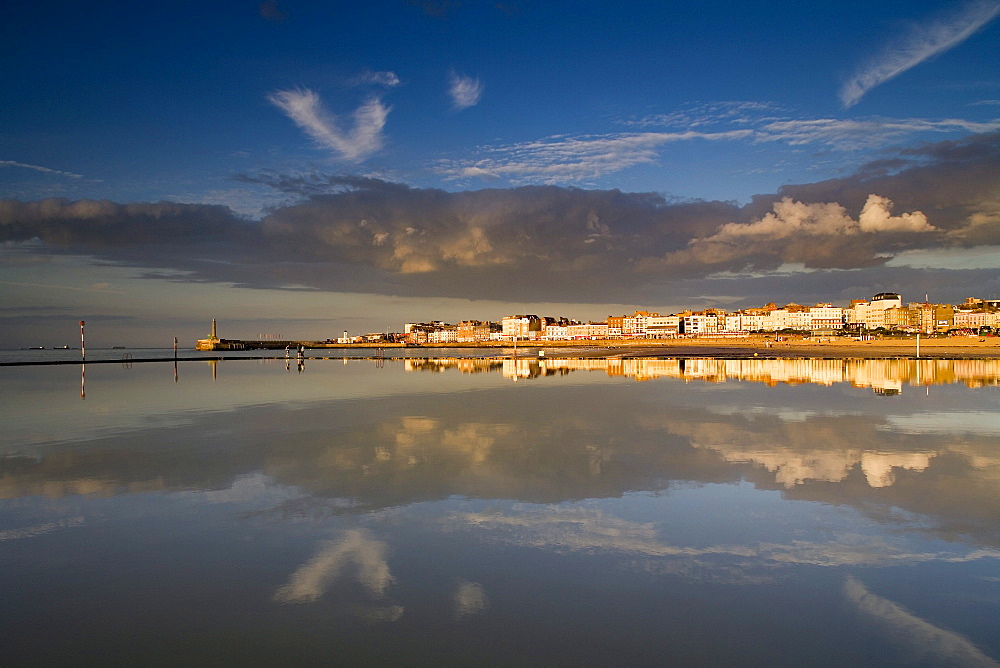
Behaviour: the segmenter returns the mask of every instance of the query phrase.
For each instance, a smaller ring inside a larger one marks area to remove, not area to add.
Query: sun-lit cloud
[[[842,87],[839,95],[843,106],[848,108],[856,105],[867,92],[931,58],[952,48],[963,42],[1000,14],[1000,3],[990,0],[973,0],[950,14],[921,25],[914,25],[908,34],[896,38],[874,59],[858,70]]]
[[[854,267],[886,261],[889,256],[880,254],[897,236],[927,233],[937,231],[920,211],[892,216],[893,203],[887,198],[871,193],[856,220],[848,215],[844,207],[837,203],[802,203],[787,197],[773,204],[773,211],[750,223],[727,223],[711,236],[691,240],[686,249],[670,253],[663,260],[664,265],[693,263],[703,266],[719,266],[730,270],[748,268],[776,268],[785,263],[802,263],[807,267]],[[646,262],[647,268],[658,266],[657,262]]]
[[[457,110],[462,110],[474,106],[479,103],[483,93],[484,87],[481,81],[477,78],[465,75],[452,71],[449,76],[449,94],[452,100],[452,106]]]
[[[383,142],[382,132],[391,108],[384,105],[378,97],[370,97],[353,112],[353,126],[349,129],[342,128],[338,118],[326,110],[317,93],[309,89],[275,91],[268,96],[268,100],[280,109],[320,146],[332,150],[344,159],[357,162],[362,160],[381,149]]]
[[[742,280],[740,291],[782,276],[782,268],[797,266],[796,288],[814,280],[818,291],[824,281],[848,280],[817,271],[879,269],[887,281],[913,283],[907,267],[883,267],[892,257],[911,251],[1000,247],[1000,133],[897,150],[839,179],[785,186],[776,193],[757,194],[746,206],[732,202],[675,200],[661,194],[539,185],[450,192],[352,175],[263,172],[238,178],[248,188],[279,193],[261,220],[244,220],[226,207],[165,202],[126,204],[92,200],[0,201],[0,242],[41,244],[45,252],[73,252],[143,267],[159,278],[168,269],[181,281],[217,281],[268,288],[324,289],[409,296],[554,302],[645,302],[685,281],[717,279],[755,271],[752,281]],[[525,146],[521,161],[545,174],[544,161],[532,152],[559,154],[578,169],[595,161],[631,158],[657,143],[682,138],[627,135],[606,143],[558,139],[541,146]],[[733,294],[734,285],[687,285],[696,295]],[[965,292],[989,289],[981,269]],[[947,276],[939,272],[921,279],[944,287]]]

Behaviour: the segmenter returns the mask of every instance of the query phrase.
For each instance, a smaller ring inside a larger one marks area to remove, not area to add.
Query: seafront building
[[[882,292],[869,299],[854,299],[845,308],[822,302],[811,306],[792,303],[781,306],[771,303],[758,307],[730,311],[714,308],[663,315],[655,312],[640,310],[630,314],[610,315],[602,322],[582,322],[566,318],[526,314],[506,315],[498,322],[467,320],[455,325],[437,321],[407,324],[400,338],[410,344],[533,341],[628,339],[650,339],[684,337],[738,337],[764,333],[802,333],[815,336],[845,334],[863,336],[889,331],[928,334],[952,332],[978,333],[985,328],[1000,330],[1000,300],[969,298],[960,306],[919,302],[904,303],[899,293]]]

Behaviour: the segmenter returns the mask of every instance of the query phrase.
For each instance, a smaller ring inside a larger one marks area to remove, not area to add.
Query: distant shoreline
[[[517,357],[523,359],[543,357],[555,359],[576,358],[707,358],[738,359],[749,358],[770,359],[833,359],[846,358],[865,359],[916,358],[916,340],[882,339],[862,341],[836,339],[815,341],[793,338],[777,342],[771,337],[748,338],[710,338],[690,339],[517,342]],[[514,346],[511,342],[480,342],[476,343],[441,343],[406,346],[399,344],[349,344],[309,347],[304,359],[320,359],[337,356],[336,350],[371,351],[371,355],[356,358],[398,359],[445,356],[447,350],[461,350],[469,357],[512,357]],[[920,359],[1000,359],[1000,337],[921,338]],[[258,359],[283,359],[275,356],[226,355],[226,351],[217,351],[217,355],[193,357],[182,350],[176,361],[210,361]],[[80,364],[82,360],[0,362],[0,366]],[[130,363],[175,361],[173,357],[128,359]],[[86,360],[87,364],[122,363],[120,359]],[[407,351],[407,355],[394,355],[395,351]]]
[[[772,337],[691,339],[572,341],[546,341],[518,342],[518,347],[526,352],[541,350],[548,357],[708,357],[731,358],[757,357],[772,358],[881,358],[916,357],[916,339],[880,339],[865,341],[845,340],[838,338],[817,341],[794,338],[778,341]],[[920,357],[931,359],[968,358],[1000,358],[1000,337],[950,337],[946,338],[921,338],[920,343]],[[464,344],[423,344],[415,349],[478,348],[484,349],[513,348],[511,343],[485,342]]]

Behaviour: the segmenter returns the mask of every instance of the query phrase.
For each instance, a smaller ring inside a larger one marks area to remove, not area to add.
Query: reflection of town
[[[405,361],[406,371],[441,371],[456,369],[463,373],[499,372],[513,380],[568,374],[575,371],[604,372],[609,376],[630,378],[640,381],[667,378],[723,383],[729,380],[762,382],[769,385],[786,384],[807,384],[832,385],[838,383],[848,383],[856,387],[869,387],[879,394],[888,395],[899,394],[905,385],[934,385],[962,383],[970,387],[1000,384],[1000,360],[832,359],[628,359],[494,359],[422,359]]]

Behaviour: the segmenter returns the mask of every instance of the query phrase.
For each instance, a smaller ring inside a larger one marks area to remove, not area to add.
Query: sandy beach
[[[914,341],[887,340],[883,341],[839,341],[823,342],[796,340],[778,342],[757,340],[709,340],[675,340],[651,345],[641,344],[609,347],[597,352],[599,356],[613,356],[642,357],[655,356],[740,358],[747,357],[801,358],[880,358],[915,357],[917,353]],[[1000,357],[1000,338],[989,338],[981,341],[978,337],[920,340],[920,357],[931,359],[990,358]],[[553,350],[550,356],[559,356],[558,351]]]
[[[726,338],[674,339],[639,341],[601,341],[591,343],[563,341],[518,343],[518,356],[536,356],[540,350],[548,358],[587,357],[708,357],[731,358],[755,357],[786,358],[912,358],[917,356],[916,340],[882,340],[860,341],[836,339],[826,340],[810,340],[798,338],[776,341],[770,337],[740,339]],[[1000,337],[950,337],[946,338],[921,338],[919,357],[931,359],[979,359],[1000,357]],[[483,346],[483,356],[496,355],[497,347]],[[432,351],[435,347],[454,348],[455,344],[420,346]],[[508,354],[511,346],[504,345],[504,354]]]

